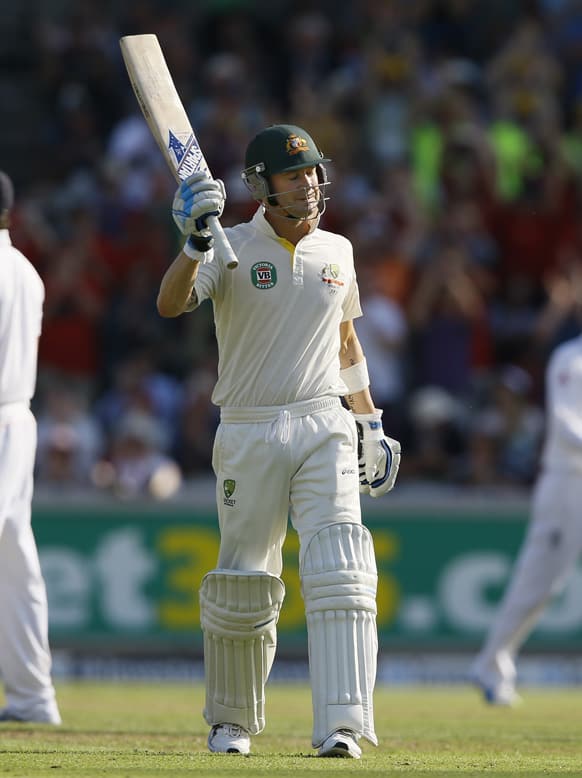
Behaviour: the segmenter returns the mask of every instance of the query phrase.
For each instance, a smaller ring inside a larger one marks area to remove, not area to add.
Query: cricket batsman
[[[182,250],[162,277],[157,303],[160,315],[171,318],[194,310],[207,298],[212,301],[219,354],[218,377],[212,397],[221,412],[212,455],[221,543],[216,568],[205,574],[200,591],[206,685],[205,718],[210,727],[208,746],[212,752],[248,754],[251,737],[265,728],[265,685],[275,656],[277,622],[283,601],[282,550],[289,519],[300,540],[299,568],[306,615],[313,712],[312,744],[320,757],[361,757],[360,738],[377,744],[372,703],[377,663],[376,593],[377,575],[372,536],[362,522],[359,493],[378,497],[393,488],[400,462],[400,444],[383,433],[382,414],[371,398],[366,361],[352,321],[362,315],[350,240],[319,228],[328,184],[324,156],[305,129],[283,124],[266,127],[248,144],[242,178],[259,207],[251,220],[225,230],[240,263],[237,271],[228,271],[214,246],[206,219],[222,214],[226,196],[223,183],[196,172],[179,186],[172,207],[173,219],[186,239]]]

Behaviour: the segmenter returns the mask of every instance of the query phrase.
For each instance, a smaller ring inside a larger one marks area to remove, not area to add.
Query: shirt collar
[[[9,232],[8,229],[0,229],[0,245],[4,246],[8,245],[8,246],[12,245]]]

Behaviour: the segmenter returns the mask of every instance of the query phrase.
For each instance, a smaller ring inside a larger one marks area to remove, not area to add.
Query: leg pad
[[[373,692],[376,676],[378,647],[376,621],[376,603],[377,573],[372,537],[364,525],[352,523],[338,523],[323,529],[312,538],[304,556],[301,573],[302,589],[306,610],[314,721],[313,746],[320,746],[331,733],[340,728],[347,728],[377,744],[373,715]]]
[[[265,725],[265,709],[264,688],[275,656],[277,635],[276,627],[285,592],[282,580],[265,572],[249,572],[213,570],[204,577],[200,591],[200,611],[204,642],[206,690],[205,720],[211,725],[222,723],[238,724],[252,734],[262,731]]]

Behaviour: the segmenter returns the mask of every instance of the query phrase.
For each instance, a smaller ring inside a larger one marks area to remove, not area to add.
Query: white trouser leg
[[[492,685],[515,682],[516,674],[515,656],[535,626],[550,598],[562,588],[582,548],[582,530],[579,516],[581,493],[571,477],[545,476],[541,481],[535,492],[532,508],[532,520],[515,564],[510,582],[483,647],[473,666],[474,672]]]
[[[10,712],[24,719],[60,723],[60,717],[55,699],[55,692],[51,677],[51,659],[48,641],[48,612],[45,586],[40,567],[36,545],[31,527],[32,472],[36,437],[36,425],[31,413],[22,418],[0,427],[0,671],[4,685],[7,707]]]
[[[334,730],[347,728],[377,744],[377,738],[374,730],[373,699],[377,662],[376,598],[377,576],[372,538],[368,530],[360,524],[340,523],[328,526],[313,536],[303,556],[301,569],[302,589],[306,609],[310,671],[314,720],[313,745],[317,748]]]
[[[46,592],[38,561],[37,551],[30,525],[19,528],[8,522],[2,535],[3,549],[12,555],[8,566],[20,569],[17,577],[9,576],[7,585],[0,585],[0,609],[2,625],[0,629],[0,664],[5,687],[7,707],[11,712],[25,719],[52,721],[56,723],[60,720],[55,699],[55,692],[50,675],[51,659],[48,644],[48,622]]]
[[[262,731],[265,725],[265,685],[272,666],[276,649],[276,627],[284,594],[284,585],[280,579],[267,573],[214,570],[204,577],[200,592],[201,623],[204,635],[204,647],[206,690],[205,720],[211,725],[222,723],[238,724],[252,734]]]

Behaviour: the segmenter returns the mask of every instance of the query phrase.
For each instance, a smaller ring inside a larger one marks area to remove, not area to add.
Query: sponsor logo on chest
[[[253,265],[250,270],[252,283],[257,289],[264,290],[271,289],[277,282],[277,274],[276,267],[271,263],[264,260]]]

